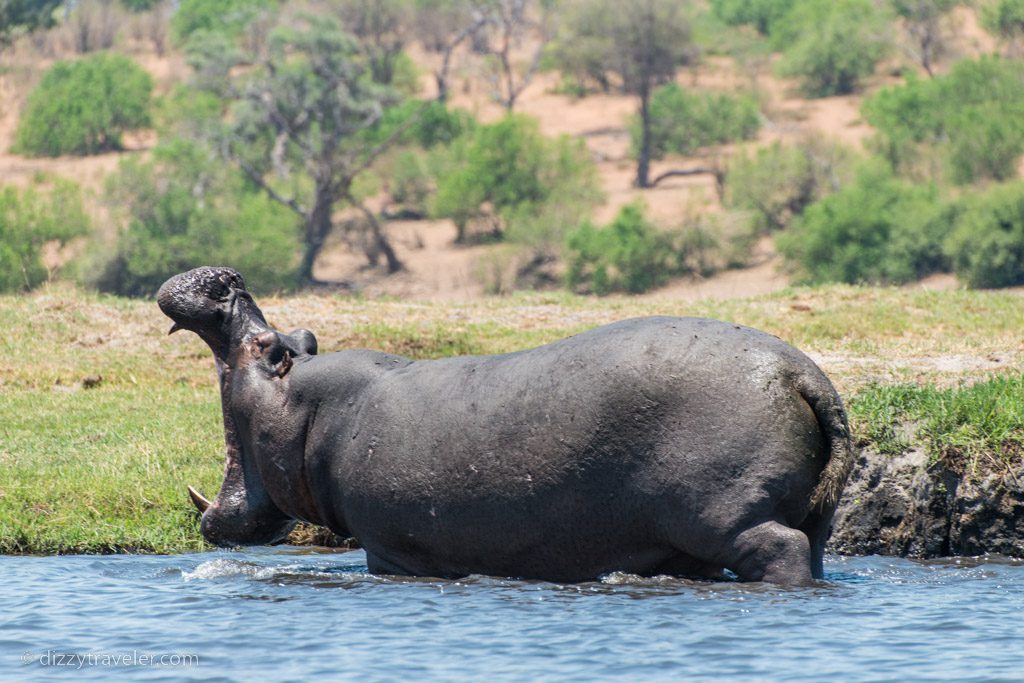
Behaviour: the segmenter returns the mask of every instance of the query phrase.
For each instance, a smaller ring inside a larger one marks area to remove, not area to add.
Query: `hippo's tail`
[[[855,453],[852,446],[847,416],[841,400],[834,388],[825,376],[817,372],[816,376],[810,382],[800,382],[800,393],[812,409],[823,433],[829,444],[829,457],[812,495],[808,511],[821,513],[834,510],[855,462]]]

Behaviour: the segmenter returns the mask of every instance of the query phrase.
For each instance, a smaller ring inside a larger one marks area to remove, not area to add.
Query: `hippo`
[[[202,267],[171,277],[160,288],[157,302],[176,330],[191,330],[210,346],[219,375],[226,450],[223,484],[212,502],[189,486],[204,538],[219,546],[271,544],[283,540],[298,520],[322,526],[362,544],[370,573],[455,578],[473,574],[564,582],[594,580],[614,572],[805,585],[823,577],[823,555],[834,512],[854,458],[843,403],[827,377],[807,356],[772,335],[743,326],[703,318],[651,317],[623,320],[532,349],[499,355],[417,360],[367,349],[319,354],[314,334],[304,329],[285,334],[269,326],[238,272],[226,267]]]

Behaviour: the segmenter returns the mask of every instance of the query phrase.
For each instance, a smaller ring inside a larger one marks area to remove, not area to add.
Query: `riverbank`
[[[792,290],[751,299],[711,302],[620,298],[594,299],[549,292],[452,304],[357,299],[326,294],[260,299],[270,323],[280,328],[307,327],[317,333],[322,351],[366,346],[420,358],[472,353],[499,353],[538,345],[614,320],[650,314],[711,316],[757,327],[777,335],[813,356],[846,399],[858,445],[894,463],[914,452],[917,471],[937,473],[936,466],[961,468],[961,481],[986,481],[962,506],[1017,491],[1024,440],[1024,341],[1024,301],[1019,293],[830,287]],[[166,336],[169,323],[151,302],[94,295],[69,287],[49,287],[30,295],[0,297],[0,516],[0,553],[186,552],[205,548],[184,486],[191,483],[210,495],[218,489],[223,465],[219,403],[209,350],[193,335]],[[865,494],[847,495],[865,510]],[[1003,535],[1015,539],[1015,527],[1005,522]],[[995,524],[975,515],[975,525]]]

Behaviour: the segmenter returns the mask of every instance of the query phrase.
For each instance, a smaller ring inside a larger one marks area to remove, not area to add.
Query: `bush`
[[[783,229],[810,204],[839,189],[849,172],[853,156],[849,150],[835,144],[810,142],[793,146],[784,146],[777,142],[769,147],[759,149],[753,156],[739,156],[731,160],[725,179],[724,205],[730,208],[751,212],[754,231],[763,232]]]
[[[297,217],[259,192],[245,186],[242,177],[201,146],[179,141],[156,148],[152,160],[126,159],[108,181],[108,200],[121,210],[125,225],[111,254],[93,256],[102,262],[87,275],[86,281],[102,290],[130,296],[150,296],[170,275],[205,264],[215,263],[233,266],[264,291],[287,290],[298,285],[299,237]]]
[[[710,0],[713,13],[723,21],[730,25],[751,24],[763,35],[769,35],[774,25],[781,20],[795,3],[795,0]]]
[[[468,135],[459,138],[435,164],[437,191],[431,208],[434,216],[452,218],[459,229],[459,241],[466,240],[471,223],[481,227],[494,238],[503,238],[507,232],[525,239],[532,228],[564,230],[564,226],[575,225],[599,196],[595,167],[583,143],[565,136],[549,139],[541,134],[536,121],[519,115],[510,115],[496,123],[477,127]],[[549,213],[556,213],[569,222],[554,226],[537,219]],[[544,238],[546,244],[562,241],[558,238]]]
[[[49,274],[41,259],[43,247],[54,240],[63,245],[73,238],[88,233],[89,221],[83,209],[79,187],[70,181],[54,180],[52,184],[38,178],[33,186],[21,191],[11,186],[0,188],[0,291],[30,290],[46,280]]]
[[[811,284],[830,282],[863,283],[903,283],[949,268],[942,245],[952,229],[956,213],[954,208],[939,205],[934,187],[913,184],[895,177],[883,163],[877,161],[864,165],[854,183],[808,207],[788,233],[780,236],[778,243],[783,256],[796,268],[800,282]]]
[[[902,173],[915,173],[923,160],[928,160],[932,151],[938,155],[952,181],[964,183],[986,178],[1004,180],[1016,176],[1017,162],[1024,150],[1024,75],[1016,63],[993,57],[958,62],[947,75],[924,81],[911,75],[906,84],[881,90],[866,100],[863,106],[864,117],[880,132],[872,144]]]
[[[783,19],[773,24],[772,41],[784,54],[780,66],[781,75],[802,78],[803,89],[808,95],[819,97],[850,93],[856,90],[863,78],[873,73],[876,65],[888,52],[891,42],[887,36],[889,25],[888,19],[871,0],[805,0],[795,3]]]
[[[1024,40],[1024,0],[998,0],[983,7],[981,14],[982,24],[987,30],[997,35],[1011,45],[1011,50],[1015,49],[1017,44]]]
[[[231,36],[237,36],[257,16],[263,12],[275,9],[280,5],[279,0],[220,0],[214,3],[207,0],[182,0],[172,17],[171,27],[173,35],[180,44],[184,44],[193,35],[202,32],[222,33]]]
[[[410,99],[385,111],[379,123],[364,133],[367,145],[378,145],[384,143],[412,118],[417,117],[399,135],[397,143],[401,145],[415,145],[425,149],[452,144],[455,139],[472,130],[476,122],[469,113],[458,109],[449,109],[444,103],[436,101],[425,102],[421,100]]]
[[[690,272],[708,273],[707,253],[717,247],[717,243],[706,230],[701,228],[673,231],[662,231],[646,218],[642,202],[634,202],[623,207],[613,221],[607,226],[599,228],[587,221],[569,235],[567,241],[569,255],[566,281],[569,288],[602,295],[615,291],[642,293],[665,283],[670,277]]]
[[[688,92],[674,82],[655,90],[650,103],[651,127],[651,158],[659,158],[668,153],[688,155],[702,147],[755,138],[760,126],[760,115],[757,101],[749,95],[734,96],[726,93]],[[639,115],[633,117],[630,128],[633,152],[635,157],[641,143],[641,121]]]
[[[125,131],[148,126],[152,78],[133,61],[121,55],[98,54],[75,61],[58,62],[48,70],[31,94],[21,115],[16,133],[14,151],[34,156],[57,156],[63,154],[91,154],[120,148],[120,136]]]
[[[956,229],[946,242],[946,251],[959,278],[971,287],[982,288],[1004,287],[1024,284],[1024,182],[1019,181],[1008,185],[998,186],[965,200],[963,212],[957,222]]]

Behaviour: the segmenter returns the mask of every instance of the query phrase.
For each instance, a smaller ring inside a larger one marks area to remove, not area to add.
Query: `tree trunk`
[[[645,84],[641,89],[639,94],[640,100],[641,132],[641,142],[638,157],[637,176],[634,184],[641,189],[650,187],[649,179],[651,138],[651,126],[649,106],[650,90]]]
[[[404,270],[404,265],[398,258],[379,221],[376,216],[370,209],[350,195],[347,198],[350,203],[361,211],[367,219],[370,228],[374,246],[378,252],[384,255],[387,263],[387,272],[391,274]]]
[[[323,247],[325,242],[333,227],[332,214],[334,199],[327,187],[322,186],[317,188],[315,196],[315,202],[312,212],[305,217],[304,236],[304,249],[299,271],[300,281],[303,285],[317,284],[318,280],[313,276],[313,269],[317,258]]]

